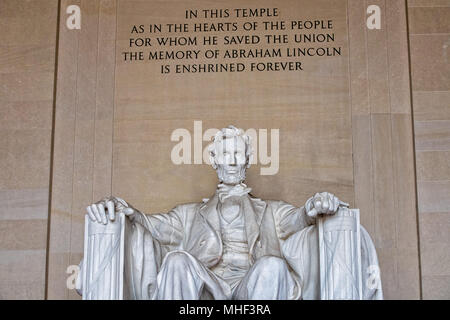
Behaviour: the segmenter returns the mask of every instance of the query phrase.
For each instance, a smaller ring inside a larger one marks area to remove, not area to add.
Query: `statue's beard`
[[[246,176],[246,166],[244,165],[240,165],[232,168],[238,171],[235,173],[230,173],[225,166],[218,166],[217,170],[218,180],[226,184],[238,184],[244,181]]]

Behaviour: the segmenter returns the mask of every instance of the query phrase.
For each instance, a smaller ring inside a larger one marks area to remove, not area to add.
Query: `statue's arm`
[[[122,199],[117,197],[108,197],[87,207],[88,219],[87,246],[93,249],[85,251],[84,262],[80,264],[80,270],[76,284],[77,291],[81,294],[86,294],[86,299],[92,299],[91,292],[96,297],[111,297],[110,291],[102,284],[106,283],[101,276],[104,272],[112,274],[110,278],[118,279],[120,270],[117,263],[122,263],[124,275],[126,279],[126,287],[122,288],[132,297],[148,297],[165,252],[177,247],[182,243],[183,235],[183,214],[188,211],[182,207],[175,208],[166,214],[145,215]],[[86,263],[86,261],[109,261],[117,267],[103,270],[105,263],[98,264]],[[126,217],[127,223],[125,224],[115,222],[122,219],[122,214]],[[88,281],[87,292],[83,292],[83,281]],[[118,261],[119,253],[123,254],[124,260]],[[113,290],[120,289],[117,283],[115,287],[107,287]],[[101,236],[91,237],[90,233]],[[120,241],[108,241],[114,238]],[[123,231],[125,231],[124,237],[121,237]]]
[[[181,205],[176,207],[167,213],[157,214],[146,214],[142,213],[124,200],[118,197],[108,197],[86,208],[91,220],[104,225],[108,224],[109,220],[114,221],[117,213],[121,212],[124,213],[131,223],[138,223],[148,230],[152,237],[163,245],[176,245],[180,244],[183,237],[183,223],[186,210],[185,205]]]
[[[330,215],[336,213],[340,206],[348,207],[348,204],[339,200],[335,195],[327,192],[320,193],[317,193],[306,201],[305,205],[299,208],[294,207],[294,206],[283,201],[278,201],[274,216],[277,223],[277,231],[281,239],[285,239],[296,232],[310,225],[314,225],[318,215]]]
[[[290,236],[298,231],[303,229],[308,226],[314,224],[314,219],[310,218],[306,213],[304,206],[300,207],[296,207],[290,204],[283,201],[278,201],[272,204],[274,217],[276,224],[277,232],[280,239],[286,239]]]
[[[167,213],[149,214],[145,214],[135,209],[136,213],[129,218],[132,223],[138,223],[145,227],[149,231],[153,238],[163,245],[178,246],[181,242],[183,238],[183,233],[184,229],[182,219],[184,212],[183,207],[179,206]]]

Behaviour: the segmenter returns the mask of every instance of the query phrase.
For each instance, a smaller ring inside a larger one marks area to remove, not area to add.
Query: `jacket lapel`
[[[247,239],[249,247],[249,252],[252,254],[254,251],[254,247],[257,240],[260,234],[260,229],[262,220],[265,214],[266,208],[266,203],[259,199],[248,196],[244,196],[242,200],[242,210],[244,211]]]
[[[190,229],[185,248],[189,252],[202,262],[208,267],[212,267],[219,262],[222,255],[223,247],[220,231],[220,223],[217,211],[215,208],[217,204],[217,197],[213,197],[207,202],[202,204],[196,209],[196,213],[192,222],[192,226]]]
[[[209,225],[211,227],[217,232],[220,234],[220,219],[219,214],[217,210],[218,198],[218,194],[216,193],[212,198],[201,206],[199,212],[200,214]]]

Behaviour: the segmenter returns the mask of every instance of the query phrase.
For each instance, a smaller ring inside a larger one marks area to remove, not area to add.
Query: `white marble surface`
[[[261,200],[251,195],[251,189],[244,184],[246,170],[249,166],[252,152],[250,138],[240,129],[230,126],[218,132],[209,148],[212,166],[216,170],[219,180],[218,188],[212,197],[201,203],[179,205],[168,213],[143,214],[119,197],[109,197],[87,207],[85,246],[85,256],[79,289],[85,299],[317,299],[382,299],[381,284],[373,285],[373,275],[365,272],[364,267],[378,267],[377,257],[371,240],[366,232],[360,232],[359,215],[347,209],[348,205],[329,192],[320,192],[308,199],[303,207],[297,208],[283,201]],[[348,229],[339,228],[345,214],[352,222]],[[344,257],[342,261],[333,260],[333,256]],[[132,226],[125,231],[127,223]]]

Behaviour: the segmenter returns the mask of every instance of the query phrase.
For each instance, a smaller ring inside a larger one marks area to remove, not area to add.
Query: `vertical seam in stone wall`
[[[118,20],[119,12],[119,6],[120,0],[115,0],[116,4],[115,8],[116,18],[115,35],[114,58],[114,73],[113,102],[113,109],[112,128],[111,143],[112,147],[111,154],[111,175],[110,192],[112,196],[113,188],[113,178],[114,168],[113,164],[114,158],[114,126],[116,106],[116,82],[117,76],[116,78],[117,72],[117,40],[119,32],[119,24]]]
[[[348,91],[350,110],[350,127],[352,133],[351,138],[352,142],[351,145],[352,167],[353,165],[352,172],[353,198],[354,204],[356,201],[355,178],[355,172],[354,149],[353,126],[353,102],[352,95],[353,89],[352,91],[351,74],[351,60],[350,27],[349,5],[349,0],[347,0],[346,11],[347,33],[348,60]]]
[[[98,101],[98,72],[99,67],[98,64],[99,58],[100,38],[99,40],[100,26],[101,0],[98,2],[97,25],[97,43],[96,66],[96,70],[95,93],[95,104],[94,108],[93,131],[93,143],[92,166],[92,191],[91,202],[96,201],[94,198],[95,186],[95,172],[96,138],[96,125]]]
[[[384,11],[383,15],[385,18],[383,19],[384,23],[385,31],[385,40],[386,58],[387,70],[386,74],[387,86],[388,101],[389,107],[389,113],[391,120],[392,118],[392,111],[391,98],[390,77],[390,70],[389,49],[389,30],[387,14],[387,1],[391,1],[389,0],[384,0]],[[392,123],[391,125],[391,138],[392,136]],[[393,163],[393,158],[392,161]]]
[[[418,192],[417,173],[417,166],[415,136],[414,107],[413,95],[412,72],[411,49],[410,35],[409,20],[408,0],[405,0],[406,26],[407,30],[406,34],[407,38],[408,62],[409,70],[410,94],[411,116],[412,137],[413,141],[413,146],[412,144],[413,152],[414,180],[415,186],[415,194],[416,202],[415,206],[416,212],[417,238],[419,270],[419,285],[420,299],[423,299],[423,293],[422,270],[422,261],[420,239],[420,235],[419,202]]]
[[[59,44],[59,40],[60,20],[61,0],[57,0],[57,5],[56,33],[54,56],[54,73],[52,115],[52,120],[51,143],[50,152],[49,175],[48,202],[47,230],[46,248],[45,271],[44,294],[44,299],[47,300],[48,298],[48,280],[50,244],[51,213],[52,193],[54,150],[55,133],[56,111],[57,80],[58,70]]]
[[[366,66],[367,82],[368,106],[368,113],[370,117],[370,122],[371,120],[372,108],[371,103],[370,84],[370,79],[369,75],[370,71],[369,66],[369,56],[368,39],[368,35],[367,28],[364,28],[365,41],[366,57]],[[367,7],[368,3],[368,1],[366,0],[365,3],[365,7]],[[371,133],[372,131],[372,126],[370,129]]]
[[[114,131],[115,111],[116,97],[115,99],[116,83],[116,71],[117,67],[116,58],[117,38],[118,32],[118,15],[119,9],[118,11],[119,1],[117,0],[112,0],[115,4],[115,19],[114,51],[113,55],[114,59],[113,58],[114,67],[113,74],[114,80],[113,78],[112,99],[113,97],[112,104],[112,118],[111,125],[112,129],[111,134],[111,163],[109,175],[110,179],[109,184],[109,192],[112,197],[113,172],[114,172],[113,160],[114,158]]]
[[[83,35],[83,31],[79,30],[80,34],[79,38],[77,42],[76,67],[75,93],[74,118],[73,138],[72,149],[73,158],[72,159],[72,181],[71,200],[69,216],[69,232],[68,239],[69,243],[68,258],[68,263],[70,263],[72,255],[72,241],[71,243],[72,235],[72,224],[73,206],[74,198],[73,200],[74,190],[74,182],[76,151],[76,140],[77,142],[76,136],[78,116],[79,96],[78,90],[79,68],[80,46],[80,42]],[[68,299],[69,290],[65,290],[65,298]],[[83,8],[83,0],[80,0],[80,7]]]
[[[371,178],[371,191],[373,199],[375,199],[374,176],[373,141],[373,135],[372,114],[371,95],[370,91],[369,62],[368,34],[367,29],[368,28],[364,28],[365,40],[366,63],[367,85],[367,98],[368,108],[370,140],[370,149],[371,153],[370,157],[371,165],[371,170],[370,174]],[[372,211],[372,216],[373,220],[372,223],[375,236],[378,234],[377,230],[378,228],[376,210],[374,200],[371,201]],[[368,1],[366,0],[365,5],[367,8]],[[377,240],[375,240],[375,244],[377,244]]]
[[[391,92],[390,62],[389,47],[389,34],[390,32],[387,15],[387,1],[389,0],[384,0],[384,15],[385,39],[386,56],[387,70],[387,88],[389,111],[388,115],[389,119],[390,138],[391,140],[390,144],[391,154],[391,164],[393,176],[392,183],[393,181],[393,190],[394,192],[393,197],[394,205],[394,209],[399,208],[398,204],[399,200],[398,189],[399,186],[396,178],[398,178],[398,168],[396,168],[394,161],[394,149],[393,122]],[[394,219],[394,238],[395,252],[398,252],[398,212],[395,212]],[[395,269],[395,276],[398,282],[398,260],[396,260]]]
[[[111,149],[111,173],[110,178],[111,176],[110,189],[110,194],[113,195],[114,172],[114,141],[115,131],[116,99],[116,95],[117,79],[116,75],[117,71],[117,43],[119,23],[118,24],[119,8],[120,0],[115,0],[116,4],[115,9],[116,7],[116,17],[115,15],[116,23],[115,30],[114,61],[114,76],[113,99],[113,115],[112,120]]]

